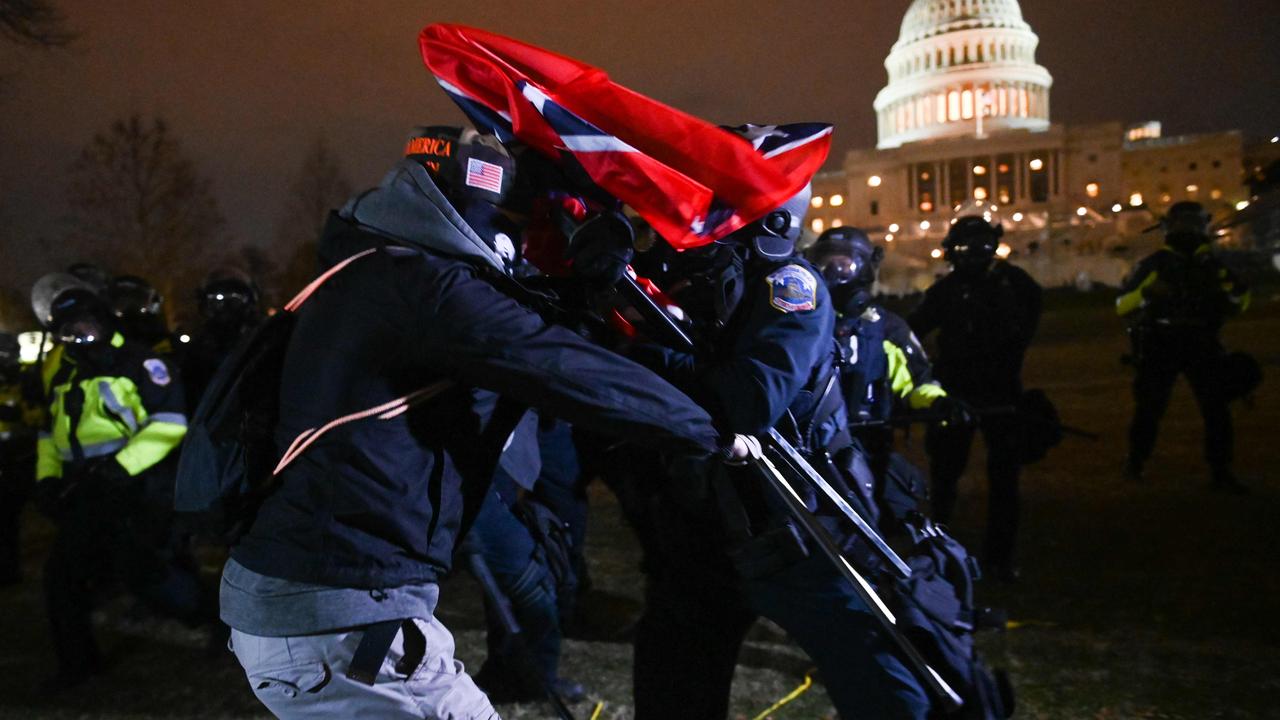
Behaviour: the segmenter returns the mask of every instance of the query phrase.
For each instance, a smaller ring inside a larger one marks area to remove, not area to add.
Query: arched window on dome
[[[941,48],[936,50],[936,55],[934,67],[937,68],[941,68],[943,65],[943,52]]]
[[[1018,87],[1018,115],[1024,118],[1028,116],[1028,97],[1026,88],[1023,86]]]
[[[982,44],[978,44],[976,48],[976,62],[980,63],[985,62],[985,49]]]
[[[935,109],[935,122],[940,124],[947,122],[947,103],[945,93],[938,93],[934,95]]]
[[[960,118],[960,94],[957,90],[952,90],[947,93],[948,110],[947,115],[948,121],[958,121]]]
[[[949,46],[949,56],[947,64],[949,66],[954,66],[956,63],[956,48],[953,46]]]
[[[961,94],[961,117],[966,120],[974,118],[974,92],[970,89],[964,89]]]
[[[1000,85],[996,91],[997,95],[996,100],[996,114],[999,116],[1006,116],[1008,113],[1008,101],[1007,90],[1004,85]]]

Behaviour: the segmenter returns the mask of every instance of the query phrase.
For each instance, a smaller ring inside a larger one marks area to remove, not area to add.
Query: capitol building
[[[976,201],[995,205],[1008,233],[1000,254],[1012,256],[1049,285],[1078,281],[1082,273],[1102,282],[1117,283],[1130,261],[1119,257],[1137,243],[1153,247],[1160,238],[1140,234],[1170,203],[1197,199],[1221,218],[1247,205],[1249,193],[1243,181],[1243,137],[1236,131],[1172,137],[1162,135],[1160,122],[1066,125],[1051,122],[1052,72],[1035,61],[1039,40],[1015,0],[914,0],[904,16],[899,37],[885,61],[889,81],[875,98],[878,138],[876,148],[850,151],[839,170],[816,176],[808,229],[815,233],[840,225],[860,226],[889,249],[885,271],[916,271],[911,287],[929,282],[940,263],[936,249],[958,206]]]

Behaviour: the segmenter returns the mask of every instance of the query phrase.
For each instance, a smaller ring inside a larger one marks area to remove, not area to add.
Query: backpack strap
[[[406,395],[364,410],[337,418],[318,428],[309,428],[298,435],[290,445],[272,472],[273,477],[278,475],[317,440],[329,431],[346,424],[374,416],[381,420],[391,419],[453,387],[454,381],[440,380]],[[358,259],[377,252],[379,248],[370,248],[350,256],[333,266],[313,280],[298,293],[283,309],[288,312],[295,312],[330,278]]]
[[[334,275],[356,260],[360,258],[377,252],[378,248],[370,248],[353,255],[334,265],[303,288],[284,308],[287,312],[294,312],[322,285]]]

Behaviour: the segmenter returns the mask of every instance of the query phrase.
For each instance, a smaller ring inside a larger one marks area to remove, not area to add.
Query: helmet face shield
[[[67,345],[76,346],[94,346],[110,340],[112,333],[110,327],[92,312],[78,312],[71,315],[57,326],[53,332],[55,339]]]

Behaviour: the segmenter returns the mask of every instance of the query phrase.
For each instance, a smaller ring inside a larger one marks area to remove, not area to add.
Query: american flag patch
[[[465,185],[500,194],[503,178],[503,168],[498,165],[473,158],[469,158],[465,180]]]

